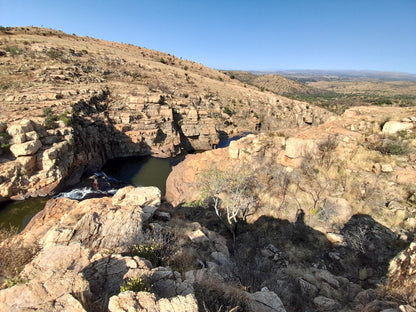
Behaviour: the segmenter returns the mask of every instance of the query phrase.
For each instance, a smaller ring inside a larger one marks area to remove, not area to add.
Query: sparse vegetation
[[[227,114],[227,115],[231,116],[235,114],[235,111],[230,109],[228,106],[225,106],[223,109],[223,113]]]
[[[14,46],[7,46],[3,49],[10,54],[10,56],[14,57],[23,54],[25,50],[21,48]]]
[[[1,132],[0,135],[0,147],[3,153],[8,153],[11,145],[11,139],[12,137],[6,132]]]
[[[256,200],[254,195],[251,190],[253,186],[254,182],[253,172],[248,169],[243,167],[231,171],[224,171],[214,167],[203,171],[200,175],[199,185],[202,191],[202,196],[211,200],[216,214],[232,234],[235,235],[235,225],[239,219],[245,220],[251,214],[255,208]]]
[[[3,245],[0,250],[0,286],[3,282],[3,287],[10,287],[16,284],[20,283],[25,282],[25,278],[20,275],[20,273],[26,264],[30,262],[38,252],[40,248],[38,244],[34,244],[26,246],[21,246],[20,248],[16,248],[5,241]],[[3,237],[12,235],[16,232],[12,229],[12,230],[2,234]]]
[[[145,292],[149,292],[151,288],[151,284],[149,283],[147,278],[143,276],[138,276],[129,279],[123,283],[120,288],[120,292],[130,291],[137,292],[141,292],[141,291]]]
[[[149,230],[145,233],[143,241],[138,244],[133,246],[131,253],[132,255],[137,256],[144,258],[148,260],[155,266],[164,266],[169,265],[176,250],[176,239],[173,234],[167,231],[163,230],[162,231],[156,230]]]

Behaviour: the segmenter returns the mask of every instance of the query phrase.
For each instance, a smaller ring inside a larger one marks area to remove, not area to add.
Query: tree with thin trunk
[[[231,233],[235,238],[235,227],[239,219],[245,220],[253,211],[257,200],[253,194],[253,181],[254,177],[252,171],[246,168],[242,167],[231,170],[221,170],[215,167],[211,167],[201,172],[199,176],[199,184],[203,197],[211,200],[216,214]]]

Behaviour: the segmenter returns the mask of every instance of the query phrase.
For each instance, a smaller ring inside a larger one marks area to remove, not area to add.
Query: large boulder
[[[42,142],[38,139],[35,140],[26,142],[18,144],[14,144],[10,146],[10,150],[13,154],[16,157],[23,156],[27,156],[34,155],[42,146]]]
[[[409,130],[411,130],[413,127],[413,123],[409,122],[389,121],[383,125],[383,127],[382,132],[385,134],[395,134],[400,131]]]
[[[286,312],[282,302],[277,294],[271,291],[259,291],[261,292],[250,293],[246,293],[246,297],[248,301],[248,307],[250,312]]]
[[[167,299],[168,298],[157,299],[154,294],[146,292],[138,292],[126,291],[110,298],[108,309],[111,312],[130,312],[128,311],[144,312],[198,312],[198,306],[195,298],[192,294],[185,296],[178,296]]]

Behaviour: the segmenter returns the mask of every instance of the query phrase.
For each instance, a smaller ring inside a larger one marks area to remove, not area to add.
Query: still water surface
[[[172,159],[165,159],[150,157],[135,157],[128,157],[112,159],[107,162],[102,169],[108,176],[127,183],[137,186],[155,186],[159,188],[164,195],[165,193],[167,177],[171,171],[171,165],[178,160]],[[0,203],[0,229],[10,228],[11,226],[16,227],[21,231],[35,214],[43,209],[46,203],[49,198],[32,198],[21,201],[12,201]]]

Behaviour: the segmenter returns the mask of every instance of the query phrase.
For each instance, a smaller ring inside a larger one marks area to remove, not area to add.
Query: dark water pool
[[[16,227],[20,231],[28,224],[30,220],[35,214],[43,209],[48,199],[49,198],[32,198],[27,200],[17,201],[11,201],[0,203],[0,229],[8,229],[11,227]]]
[[[136,156],[132,157],[126,157],[109,160],[102,169],[107,175],[123,182],[129,183],[138,186],[155,186],[159,188],[163,194],[165,194],[166,186],[166,180],[171,170],[171,165],[176,161],[172,159],[168,159],[156,158],[148,156],[143,157]]]
[[[150,157],[135,157],[116,158],[108,161],[102,169],[107,175],[123,182],[137,186],[155,186],[159,188],[163,194],[165,194],[166,184],[166,180],[171,170],[171,166],[180,161],[178,158],[172,159],[165,159]],[[11,227],[17,227],[20,231],[25,227],[33,216],[44,208],[48,198],[33,198],[21,201],[11,201],[0,203],[0,229],[8,229]]]

